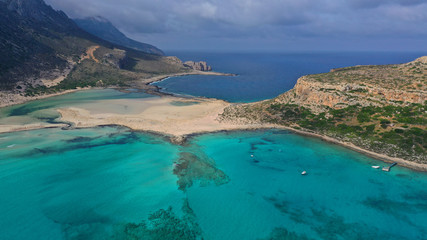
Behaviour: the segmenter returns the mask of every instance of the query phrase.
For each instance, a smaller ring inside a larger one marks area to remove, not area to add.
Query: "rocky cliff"
[[[212,71],[212,67],[208,65],[207,64],[206,62],[202,61],[197,62],[191,61],[186,61],[185,63],[184,61],[184,66],[186,66],[194,70],[203,71]]]
[[[369,106],[380,106],[390,104],[396,105],[412,103],[423,104],[427,99],[427,57],[422,57],[406,64],[402,64],[379,66],[360,66],[338,69],[334,69],[329,73],[304,76],[299,79],[293,89],[281,95],[273,100],[279,103],[285,103],[296,104],[310,108],[316,112],[330,108],[339,109],[354,105]]]

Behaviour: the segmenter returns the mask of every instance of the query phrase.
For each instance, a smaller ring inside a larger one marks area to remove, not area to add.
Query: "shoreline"
[[[378,161],[382,161],[384,163],[392,163],[396,162],[399,166],[411,169],[416,171],[423,172],[427,172],[427,164],[423,164],[410,161],[400,158],[388,156],[383,154],[374,152],[357,146],[353,144],[348,142],[344,142],[337,139],[331,137],[297,129],[290,127],[283,126],[279,125],[262,125],[258,126],[254,126],[232,129],[227,129],[212,131],[204,131],[196,132],[182,136],[172,136],[159,132],[155,133],[161,135],[170,137],[172,143],[177,144],[183,144],[187,139],[191,139],[193,137],[205,134],[224,132],[247,131],[253,131],[267,129],[286,130],[298,135],[308,137],[319,139],[325,142],[332,144],[341,146],[345,148],[359,153],[372,158]],[[176,140],[172,139],[175,138]]]
[[[193,97],[188,98],[161,92],[156,86],[146,88],[151,84],[172,77],[191,75],[237,76],[234,74],[230,74],[214,72],[209,72],[193,71],[174,74],[167,74],[139,80],[137,89],[145,91],[150,94],[160,95],[164,101],[182,101],[195,100],[206,107],[203,110],[209,109],[210,104],[215,106],[211,109],[214,113],[209,115],[191,116],[187,119],[176,119],[175,122],[184,122],[190,127],[186,130],[181,128],[172,129],[176,126],[162,126],[163,122],[153,124],[150,118],[148,124],[155,125],[150,127],[134,125],[128,123],[115,116],[112,121],[102,122],[91,122],[91,114],[83,115],[75,114],[83,111],[73,110],[74,118],[63,120],[65,109],[60,109],[56,110],[61,114],[61,121],[73,123],[75,128],[84,128],[111,125],[127,127],[133,131],[138,131],[158,134],[168,138],[173,144],[183,144],[188,139],[198,135],[219,132],[246,131],[252,131],[264,129],[272,129],[287,130],[299,135],[321,139],[323,141],[341,146],[360,153],[364,155],[386,163],[397,162],[400,166],[412,169],[418,171],[427,172],[427,164],[423,164],[410,161],[400,158],[393,157],[367,150],[348,142],[344,142],[331,137],[290,127],[270,124],[230,124],[217,121],[215,112],[222,111],[222,107],[232,103],[226,101],[211,98]],[[65,124],[40,124],[18,125],[4,125],[0,126],[0,133],[14,132],[48,128],[57,128],[64,127]],[[61,95],[83,90],[96,89],[100,87],[88,87],[68,90],[56,93],[22,99],[4,104],[0,104],[0,107],[5,107]],[[131,117],[136,118],[141,116],[135,115],[128,115]],[[146,124],[148,120],[142,120],[144,124]],[[114,87],[110,87],[119,90],[121,88]],[[141,88],[139,84],[146,86]],[[200,124],[194,128],[194,124]],[[89,122],[84,125],[84,121]],[[81,122],[79,116],[83,119]]]
[[[381,162],[390,164],[394,162],[398,163],[398,166],[407,168],[415,171],[427,173],[427,164],[422,164],[413,162],[400,158],[392,157],[382,154],[370,151],[359,147],[349,142],[343,142],[327,136],[296,129],[290,127],[271,125],[273,126],[265,125],[241,127],[237,126],[233,129],[221,129],[210,131],[199,131],[183,135],[176,136],[161,131],[149,130],[133,129],[127,126],[118,124],[105,124],[88,127],[72,127],[75,129],[82,129],[95,127],[116,126],[128,128],[130,131],[139,132],[157,135],[165,138],[173,144],[181,145],[185,144],[187,140],[200,135],[225,132],[252,131],[273,129],[280,130],[285,130],[301,136],[319,139],[325,142],[343,147],[350,150],[354,151]],[[35,130],[39,129],[60,128],[65,127],[67,124],[57,124],[55,125],[47,125],[43,126],[41,125],[29,127],[23,127],[14,129],[10,131],[0,133],[6,133]]]
[[[286,130],[298,135],[308,137],[319,139],[328,143],[337,145],[364,155],[384,163],[391,163],[396,162],[400,166],[416,171],[427,173],[427,164],[424,164],[413,162],[400,158],[393,157],[361,148],[351,143],[338,140],[327,136],[279,125],[262,125],[242,126],[236,125],[235,128],[227,129],[228,128],[213,130],[209,130],[197,131],[182,135],[174,135],[160,131],[152,130],[134,129],[128,126],[119,124],[99,124],[101,125],[89,126],[73,126],[73,129],[77,129],[92,128],[108,126],[118,126],[127,128],[131,131],[153,134],[163,137],[169,140],[172,144],[183,145],[187,140],[200,135],[224,132],[252,131],[272,129],[281,130]],[[39,129],[60,128],[66,127],[67,124],[63,123],[58,123],[60,124],[45,125],[22,126],[4,131],[0,131],[0,134],[35,130]]]
[[[149,85],[153,83],[160,82],[168,78],[175,77],[185,76],[196,75],[215,76],[237,76],[237,74],[228,73],[224,73],[211,71],[204,71],[192,70],[194,71],[171,74],[168,74],[160,75],[141,80],[145,85]]]
[[[6,97],[10,97],[11,98],[9,101],[0,103],[0,108],[4,108],[16,105],[22,104],[33,101],[63,95],[75,92],[84,90],[97,89],[97,87],[87,87],[83,88],[71,89],[60,92],[29,97],[22,96],[19,94],[8,93],[4,92],[0,92],[0,96],[6,95]]]
[[[181,98],[187,98],[210,99],[215,99],[213,98],[201,97],[189,96],[191,95],[186,96],[182,96],[174,93],[162,92],[160,87],[152,84],[160,82],[173,77],[178,77],[194,75],[209,76],[237,76],[237,74],[229,73],[225,73],[210,71],[203,71],[193,70],[189,72],[184,72],[172,74],[168,74],[160,75],[132,82],[132,86],[138,89],[146,91],[146,93],[154,95],[163,96],[171,96]]]
[[[105,89],[110,88],[117,89],[121,89],[121,87],[113,86],[108,87],[86,87],[82,88],[70,89],[59,92],[28,97],[23,96],[19,93],[15,93],[4,91],[5,92],[0,91],[0,108],[3,108],[16,105],[22,104],[33,101],[71,93],[79,91],[95,89]],[[191,75],[200,75],[223,76],[237,76],[237,74],[215,72],[209,71],[211,72],[198,71],[194,70],[190,72],[186,72],[171,74],[166,74],[138,80],[137,82],[133,82],[133,86],[137,86],[138,89],[147,91],[148,94],[163,95],[174,96],[174,94],[170,94],[159,91],[158,87],[150,84],[157,82],[162,81],[168,78],[175,77]],[[142,83],[145,87],[141,86]],[[152,88],[148,87],[152,85]],[[1,99],[2,97],[7,99]]]
[[[427,172],[427,164],[416,163],[402,158],[393,157],[367,150],[348,142],[344,142],[331,137],[290,127],[273,124],[242,124],[218,122],[214,117],[221,108],[211,108],[212,113],[208,116],[192,116],[188,119],[172,119],[170,122],[166,121],[160,122],[156,120],[157,116],[163,118],[163,115],[153,116],[154,112],[144,113],[154,118],[145,119],[137,116],[123,116],[118,119],[112,114],[107,115],[97,114],[91,115],[80,109],[72,109],[68,110],[64,109],[59,109],[63,121],[74,123],[74,126],[78,128],[93,127],[103,125],[117,125],[127,127],[134,131],[149,132],[168,137],[173,144],[184,144],[187,140],[194,136],[219,132],[246,131],[251,131],[265,129],[271,129],[286,130],[299,135],[321,139],[323,141],[341,146],[377,160],[387,163],[397,162],[400,166],[412,169],[418,171]],[[220,100],[202,100],[208,104],[221,102],[226,105],[227,102]],[[174,109],[168,109],[169,113],[174,117]],[[173,97],[168,98],[178,100],[181,98]],[[134,119],[138,117],[139,123]],[[108,119],[106,122],[101,119]],[[122,119],[132,119],[128,121]],[[210,107],[207,105],[205,109]],[[193,109],[192,111],[198,111]]]
[[[276,129],[283,129],[288,130],[300,135],[321,139],[323,141],[341,146],[346,148],[360,153],[364,155],[383,162],[386,163],[392,163],[396,162],[400,166],[414,170],[422,172],[427,172],[427,164],[423,164],[410,161],[400,158],[388,156],[384,154],[374,152],[357,146],[349,142],[344,142],[334,138],[327,136],[301,130],[296,129],[289,127],[281,126]]]

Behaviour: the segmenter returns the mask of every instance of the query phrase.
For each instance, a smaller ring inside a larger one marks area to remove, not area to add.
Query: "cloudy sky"
[[[102,16],[110,20],[114,25],[131,38],[153,44],[165,50],[199,50],[242,51],[246,50],[259,51],[267,50],[290,51],[314,50],[361,51],[365,50],[396,51],[427,51],[427,0],[119,0],[45,0],[48,4],[67,13],[71,18],[81,18],[93,16]]]

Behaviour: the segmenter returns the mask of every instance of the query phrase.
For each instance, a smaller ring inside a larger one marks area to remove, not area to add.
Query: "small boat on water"
[[[306,175],[308,173],[306,171],[302,171],[301,175]]]
[[[372,168],[377,169],[381,168],[379,167],[381,166],[372,166]]]

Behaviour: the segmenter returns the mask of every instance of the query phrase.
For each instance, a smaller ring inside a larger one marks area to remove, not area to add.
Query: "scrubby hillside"
[[[134,80],[159,74],[182,72],[190,70],[179,61],[173,61],[168,57],[149,54],[108,42],[90,34],[80,28],[62,12],[53,9],[41,0],[0,0],[0,66],[0,90],[29,95],[58,91],[71,88],[100,85],[125,85],[127,81]]]

